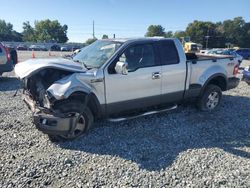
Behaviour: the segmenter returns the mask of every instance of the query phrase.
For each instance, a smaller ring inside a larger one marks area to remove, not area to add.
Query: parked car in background
[[[71,49],[71,51],[75,51],[80,49],[80,47],[78,46],[72,46]]]
[[[236,51],[228,50],[223,50],[219,49],[221,50],[210,50],[205,53],[209,55],[210,54],[224,55],[227,56],[233,56],[239,63],[240,65],[243,59],[243,57],[235,52]]]
[[[11,58],[11,56],[7,47],[3,46],[2,42],[1,44],[0,42],[0,75],[2,75],[2,73],[7,72],[9,72],[13,70],[13,64]]]
[[[59,45],[55,44],[53,45],[48,49],[51,51],[61,51],[61,47]]]
[[[40,51],[47,51],[47,48],[43,45],[31,45],[29,48],[29,50]]]
[[[18,61],[17,50],[14,48],[8,48],[9,54],[10,54],[10,58],[14,66],[18,63]]]
[[[249,66],[245,68],[242,74],[243,74],[242,80],[245,81],[249,86],[250,84],[250,66]]]
[[[21,44],[17,46],[17,50],[21,50],[24,51],[28,50],[28,46]]]
[[[250,59],[250,49],[248,48],[242,48],[235,51],[235,52],[240,55],[245,59]]]
[[[61,49],[61,51],[71,51],[71,48],[68,46],[62,46]]]

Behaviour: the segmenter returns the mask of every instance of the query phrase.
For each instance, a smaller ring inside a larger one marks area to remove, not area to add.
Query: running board
[[[127,120],[135,119],[136,118],[150,115],[155,114],[156,114],[169,111],[176,109],[178,106],[179,105],[176,105],[172,106],[172,107],[159,110],[149,111],[138,115],[125,117],[117,118],[112,118],[106,119],[110,122],[119,122]]]

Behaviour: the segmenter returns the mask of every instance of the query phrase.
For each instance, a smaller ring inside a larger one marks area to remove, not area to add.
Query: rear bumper
[[[243,75],[242,80],[248,83],[249,85],[250,83],[250,68],[249,70],[245,69],[243,72]]]
[[[241,78],[234,77],[233,78],[229,78],[228,81],[227,90],[229,90],[235,88],[239,85],[240,79]]]
[[[23,97],[24,102],[26,103],[28,107],[33,113],[33,121],[37,129],[41,131],[46,134],[55,135],[61,135],[69,133],[71,131],[77,120],[78,119],[74,116],[70,117],[67,117],[63,114],[54,113],[48,109],[42,108],[37,107],[35,102],[28,95],[24,94]]]

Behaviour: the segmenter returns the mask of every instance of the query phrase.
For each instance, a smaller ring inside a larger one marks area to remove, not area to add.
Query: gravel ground
[[[31,114],[21,99],[20,92],[15,98],[13,95],[20,81],[13,77],[1,77],[0,82],[0,162],[0,187],[133,187],[250,187],[250,86],[243,82],[235,89],[225,92],[221,106],[216,112],[208,113],[199,112],[193,105],[182,106],[174,112],[155,115],[119,123],[98,122],[92,130],[85,136],[77,140],[70,142],[51,143],[46,136],[37,130],[32,123]]]

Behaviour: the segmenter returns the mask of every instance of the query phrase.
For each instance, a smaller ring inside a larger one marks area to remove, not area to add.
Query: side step
[[[155,114],[156,114],[169,111],[176,109],[178,106],[179,105],[176,105],[172,106],[168,108],[158,110],[150,111],[137,115],[125,117],[116,118],[112,118],[106,119],[110,122],[119,122],[127,120],[129,120],[141,117],[150,115]]]

